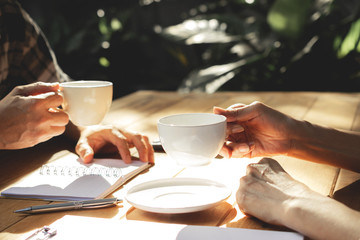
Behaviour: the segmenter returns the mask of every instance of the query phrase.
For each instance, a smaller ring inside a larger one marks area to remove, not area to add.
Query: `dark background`
[[[176,90],[184,92],[198,91],[209,92],[233,90],[240,91],[266,91],[270,90],[291,91],[340,91],[351,92],[360,90],[360,1],[356,0],[228,0],[116,0],[20,0],[21,4],[36,21],[45,34],[54,50],[60,66],[72,79],[98,79],[109,80],[114,83],[114,98],[119,97],[141,89],[160,90]]]

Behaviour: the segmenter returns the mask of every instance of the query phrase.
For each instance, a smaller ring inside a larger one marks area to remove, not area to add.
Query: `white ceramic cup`
[[[91,80],[85,80],[83,81],[74,81],[62,83],[60,85],[60,92],[64,99],[62,106],[65,112],[67,112],[71,121],[76,125],[81,126],[87,126],[99,124],[103,119],[111,106],[113,93],[113,86],[112,82],[107,81]]]
[[[210,163],[217,155],[225,142],[226,132],[226,119],[224,116],[210,113],[190,113],[186,114],[182,114],[167,116],[160,119],[157,125],[158,126],[159,138],[166,153],[180,165],[185,166],[200,166]]]

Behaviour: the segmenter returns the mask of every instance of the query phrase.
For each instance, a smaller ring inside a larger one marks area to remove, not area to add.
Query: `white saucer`
[[[231,194],[231,190],[221,183],[205,179],[193,178],[168,178],[164,179],[160,179],[139,184],[129,189],[125,197],[126,200],[135,207],[142,210],[158,213],[186,213],[204,210],[215,206],[228,198]]]

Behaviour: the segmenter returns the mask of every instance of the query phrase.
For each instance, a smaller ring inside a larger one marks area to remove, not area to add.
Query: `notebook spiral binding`
[[[118,178],[122,176],[122,174],[121,169],[112,167],[81,167],[59,166],[55,166],[43,165],[40,169],[40,174],[43,175],[65,176],[74,176],[79,177],[89,175],[93,175],[107,177],[111,177]]]

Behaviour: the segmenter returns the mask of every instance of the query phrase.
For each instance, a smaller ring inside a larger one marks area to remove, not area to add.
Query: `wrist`
[[[287,227],[295,230],[307,236],[313,237],[318,232],[324,232],[328,226],[325,224],[327,220],[328,212],[329,207],[331,209],[336,207],[332,204],[336,202],[330,198],[320,194],[307,188],[300,194],[292,198],[285,202],[284,212],[283,219],[284,222],[282,224]]]
[[[306,125],[308,124],[307,122],[298,120],[290,117],[288,117],[284,122],[284,129],[282,130],[286,135],[284,136],[286,140],[287,141],[285,150],[287,150],[282,154],[290,156],[294,156],[295,153],[299,151],[301,145],[300,145],[302,141],[301,140],[303,133],[307,127]]]
[[[311,229],[313,224],[310,222],[314,219],[310,216],[313,212],[307,208],[309,208],[308,204],[314,204],[311,200],[303,198],[297,198],[287,201],[285,204],[282,220],[283,220],[282,225],[283,225],[300,233],[306,235],[304,236],[309,236],[309,226]]]
[[[312,239],[358,239],[360,232],[358,226],[360,213],[351,209],[331,198],[323,196],[314,192],[313,194],[304,197],[300,197],[288,202],[287,207],[287,211],[284,216],[284,220],[283,225],[294,230],[295,230]]]
[[[351,170],[360,172],[360,147],[359,149],[360,141],[360,134],[352,132],[351,133],[310,123],[306,121],[299,121],[295,120],[289,134],[290,148],[289,146],[288,156],[319,163],[326,163],[326,164]]]
[[[316,141],[316,136],[313,135],[315,131],[314,127],[311,123],[306,121],[294,120],[292,124],[289,136],[290,142],[290,146],[288,154],[288,156],[304,159],[308,156],[310,151],[309,146],[313,145],[314,141]]]

